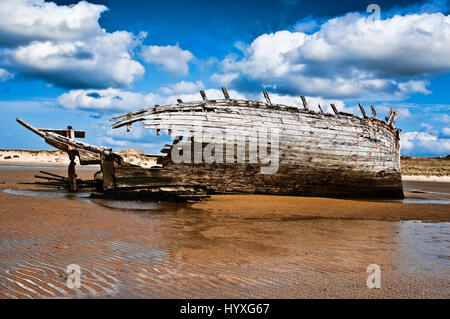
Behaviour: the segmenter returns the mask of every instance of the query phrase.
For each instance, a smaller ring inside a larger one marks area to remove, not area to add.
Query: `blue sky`
[[[445,0],[421,1],[376,1],[381,11],[381,20],[374,20],[365,8],[374,1],[310,1],[294,0],[262,1],[87,1],[0,0],[0,148],[52,149],[39,138],[16,123],[14,118],[19,117],[38,127],[62,128],[68,125],[87,131],[86,142],[121,149],[129,147],[138,147],[148,152],[157,152],[169,137],[156,137],[153,132],[134,127],[130,133],[109,129],[109,118],[116,114],[173,102],[179,97],[186,101],[200,99],[199,90],[206,90],[208,97],[220,97],[220,86],[227,86],[231,96],[262,100],[262,90],[268,90],[274,102],[297,106],[301,104],[299,95],[305,94],[311,105],[335,103],[339,109],[360,115],[356,103],[373,104],[384,118],[391,104],[400,113],[396,125],[403,130],[402,155],[446,155],[450,153],[450,32],[449,2]]]

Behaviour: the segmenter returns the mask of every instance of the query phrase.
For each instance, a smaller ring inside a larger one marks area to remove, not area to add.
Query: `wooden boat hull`
[[[341,113],[334,115],[309,111],[281,105],[274,105],[255,101],[233,100],[211,100],[156,107],[117,118],[113,127],[121,127],[136,122],[142,122],[147,129],[166,130],[174,137],[182,133],[184,138],[176,141],[161,151],[168,156],[159,159],[160,168],[148,169],[115,167],[115,188],[144,186],[149,183],[197,185],[207,186],[212,191],[220,193],[246,193],[338,197],[403,198],[400,165],[400,131],[380,120],[370,117],[359,118],[351,114]],[[267,166],[259,162],[227,163],[225,157],[221,162],[209,163],[193,163],[193,159],[183,163],[175,163],[172,157],[173,148],[189,147],[194,150],[192,142],[197,126],[202,128],[202,150],[208,142],[222,147],[228,142],[225,136],[231,132],[234,134],[234,149],[243,140],[251,141],[249,132],[267,130],[269,142],[273,128],[278,132],[279,166],[275,174],[261,174],[261,167]]]

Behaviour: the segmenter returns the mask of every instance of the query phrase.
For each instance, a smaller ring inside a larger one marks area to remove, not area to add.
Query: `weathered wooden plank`
[[[378,119],[377,113],[375,109],[374,105],[370,105],[372,113],[374,118]]]
[[[304,110],[308,110],[308,106],[305,96],[301,95],[301,98]]]
[[[224,96],[226,100],[229,100],[230,99],[227,89],[224,87],[221,88]]]
[[[207,101],[208,100],[206,95],[205,91],[201,90],[200,93],[203,100],[203,101]]]
[[[335,114],[335,115],[339,115],[339,113],[335,105],[336,104],[331,103],[330,105],[332,109]]]
[[[320,113],[324,113],[324,111],[323,111],[321,106],[319,103],[318,106]]]
[[[358,105],[361,112],[363,116],[363,118],[367,118],[367,116],[363,106],[360,102]]]
[[[263,94],[265,99],[267,103],[267,104],[271,105],[272,103],[270,99],[269,95],[267,91],[263,91]]]

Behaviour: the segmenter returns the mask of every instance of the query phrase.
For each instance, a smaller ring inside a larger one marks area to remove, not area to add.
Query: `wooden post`
[[[393,127],[396,119],[398,115],[398,112],[392,112],[388,120],[387,124]]]
[[[103,154],[101,154],[101,168],[103,176],[103,189],[104,191],[113,189],[115,188],[114,177],[114,160],[112,160]]]
[[[305,98],[305,96],[301,95],[302,105],[303,103],[304,110],[308,110],[308,107],[307,102]]]
[[[378,119],[376,111],[374,105],[370,105],[372,113],[374,118]]]
[[[224,95],[225,99],[229,100],[230,99],[227,89],[224,87],[222,87],[222,91]]]
[[[340,114],[339,113],[336,107],[332,102],[330,105],[336,115]]]
[[[270,99],[269,95],[267,91],[263,91],[263,94],[265,98],[267,104],[271,105],[272,103]]]
[[[319,103],[318,106],[320,113],[324,113]]]
[[[385,116],[386,123],[390,124],[388,123],[392,120],[393,112],[393,108],[394,107],[390,106],[389,114],[386,118]]]
[[[68,150],[68,156],[69,154],[70,163],[68,169],[69,189],[72,193],[77,191],[77,186],[76,179],[77,177],[75,167],[76,166],[75,159],[77,153],[76,149],[69,145]],[[67,126],[66,136],[68,139],[73,140],[75,136],[74,130],[73,129],[71,125]]]
[[[68,169],[69,189],[72,192],[76,192],[77,190],[77,184],[76,179],[77,177],[75,167],[76,166],[75,159],[77,152],[76,150],[69,150],[68,154],[69,154],[70,163]]]
[[[202,97],[203,100],[206,101],[207,101],[207,99],[205,91],[201,90],[200,93]]]
[[[367,117],[366,113],[361,103],[358,104],[358,105],[364,118],[368,118]]]
[[[178,104],[180,104],[184,102],[180,99],[177,99]]]

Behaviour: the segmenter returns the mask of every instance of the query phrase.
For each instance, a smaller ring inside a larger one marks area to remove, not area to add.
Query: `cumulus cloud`
[[[189,70],[188,63],[195,57],[190,51],[181,49],[178,44],[174,46],[149,46],[143,47],[141,53],[143,58],[146,62],[155,64],[165,71],[170,73],[174,75],[178,75],[183,76],[188,74]]]
[[[58,103],[65,108],[76,109],[81,109],[100,112],[115,110],[130,110],[142,108],[148,105],[156,105],[159,99],[159,95],[150,93],[151,94],[142,94],[142,93],[126,91],[114,88],[109,88],[102,90],[72,90],[63,94],[57,98]]]
[[[102,31],[98,23],[101,13],[107,10],[106,6],[92,4],[82,1],[72,7],[66,6],[59,6],[52,2],[45,2],[42,0],[0,0],[0,44],[10,46],[29,43],[33,41],[44,41],[48,40],[57,41],[71,41],[82,40],[88,35],[101,35]]]
[[[134,92],[113,88],[101,90],[72,90],[59,96],[57,100],[60,105],[65,108],[86,110],[100,112],[131,111],[144,108],[151,107],[155,105],[161,105],[177,103],[177,99],[181,99],[184,101],[196,101],[201,100],[201,96],[199,92],[194,89],[188,84],[192,82],[181,82],[165,88],[166,90],[160,90],[161,93],[146,93]],[[209,99],[218,99],[223,98],[223,94],[221,90],[213,89],[209,89],[205,91]],[[232,98],[240,99],[245,97],[243,95],[231,89],[229,93]],[[183,86],[187,88],[185,92],[181,90]],[[192,83],[194,86],[200,83]]]
[[[446,138],[440,138],[437,136],[427,132],[411,131],[413,132],[407,132],[402,135],[401,145],[402,149],[408,153],[413,154],[419,154],[424,153],[440,155],[450,153],[450,139]]]
[[[175,84],[170,85],[166,87],[162,87],[158,90],[162,93],[166,95],[178,94],[182,94],[196,92],[197,92],[205,87],[202,81],[190,82],[182,81]]]
[[[6,70],[1,68],[0,69],[0,82],[3,82],[8,80],[14,77],[15,76]]]
[[[430,93],[427,87],[426,75],[432,73],[445,72],[450,70],[450,61],[447,57],[450,53],[450,17],[440,13],[426,14],[413,14],[402,16],[397,15],[389,19],[372,21],[357,13],[351,13],[329,20],[315,33],[293,32],[285,30],[259,36],[247,47],[241,60],[230,56],[222,61],[222,74],[216,74],[211,79],[219,81],[229,80],[232,87],[243,91],[270,87],[286,94],[297,94],[301,92],[305,94],[336,98],[352,98],[361,97],[381,99],[402,99],[413,93]]]
[[[141,64],[133,59],[133,52],[140,43],[142,34],[137,36],[125,31],[120,31],[109,33],[100,27],[98,20],[102,12],[108,9],[104,6],[91,4],[83,1],[71,6],[59,6],[54,3],[41,0],[20,0],[12,1],[0,0],[0,46],[0,56],[2,63],[10,69],[20,72],[25,75],[41,79],[64,88],[88,88],[127,87],[144,74],[145,70]]]
[[[204,85],[201,81],[193,82],[188,82],[182,81],[177,83],[160,88],[157,93],[146,93],[126,91],[119,89],[111,88],[103,90],[72,90],[59,96],[57,100],[62,107],[72,109],[77,109],[100,112],[109,113],[117,111],[130,111],[159,105],[172,104],[177,103],[177,99],[181,99],[185,102],[202,100],[198,90],[204,89]],[[318,97],[306,96],[309,108],[319,112],[318,104],[326,112],[333,113],[330,104],[335,104],[339,111],[353,113],[357,111],[357,106],[346,106],[342,100],[336,99],[329,99]],[[303,108],[300,97],[274,93],[270,93],[270,98],[273,103]],[[255,94],[246,94],[233,90],[229,90],[229,94],[232,99],[246,99],[264,101],[263,94],[259,92]],[[204,91],[209,99],[224,99],[223,92],[218,89],[208,89]]]

